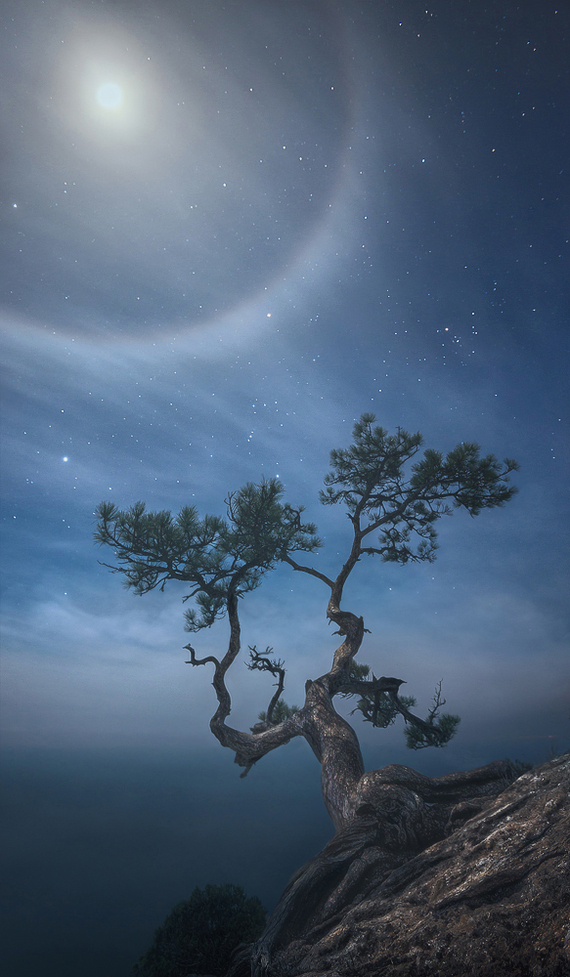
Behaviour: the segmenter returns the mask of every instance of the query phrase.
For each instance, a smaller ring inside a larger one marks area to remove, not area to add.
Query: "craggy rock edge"
[[[302,922],[296,919],[288,940],[272,947],[270,955],[258,952],[263,940],[231,968],[232,977],[366,977],[463,977],[467,972],[474,977],[570,977],[570,754],[566,754],[526,774],[479,807],[479,811],[447,837],[419,852],[387,850],[377,823],[371,816],[357,819],[352,838],[345,834],[338,852],[338,880],[335,890]]]

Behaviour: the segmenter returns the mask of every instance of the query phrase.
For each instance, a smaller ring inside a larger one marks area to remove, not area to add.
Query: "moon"
[[[98,88],[96,96],[98,104],[104,109],[113,110],[119,108],[123,101],[123,90],[119,85],[113,82],[106,82]]]

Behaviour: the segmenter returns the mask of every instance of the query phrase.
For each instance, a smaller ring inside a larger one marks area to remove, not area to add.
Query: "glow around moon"
[[[53,76],[54,85],[53,106],[57,111],[61,125],[73,132],[73,142],[79,136],[106,153],[113,148],[138,145],[142,150],[149,133],[159,120],[158,106],[163,88],[160,87],[148,40],[122,28],[112,17],[100,12],[98,17],[78,17],[73,25],[66,31]]]

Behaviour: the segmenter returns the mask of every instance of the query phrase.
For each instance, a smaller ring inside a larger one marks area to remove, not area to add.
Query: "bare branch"
[[[213,656],[208,656],[202,659],[197,659],[195,656],[195,651],[190,644],[186,645],[184,650],[188,651],[190,655],[190,659],[184,663],[191,664],[195,666],[204,665],[208,663],[213,663],[216,667],[220,668],[220,663],[218,659]]]
[[[296,571],[303,572],[315,577],[319,579],[332,589],[334,585],[333,581],[324,574],[318,571],[313,568],[298,564],[297,562],[292,559],[290,555],[282,555],[282,561],[286,563]]]
[[[273,675],[278,677],[277,688],[269,703],[264,722],[266,727],[273,725],[273,717],[274,711],[280,699],[284,689],[284,683],[285,671],[282,660],[276,659],[270,660],[268,656],[273,649],[267,646],[265,656],[260,655],[257,651],[255,646],[249,646],[251,662],[246,666],[251,670],[269,671]],[[262,731],[262,722],[253,727],[252,731],[256,733]]]

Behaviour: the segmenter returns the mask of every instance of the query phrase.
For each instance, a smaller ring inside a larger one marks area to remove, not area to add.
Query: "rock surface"
[[[570,754],[566,754],[518,778],[495,797],[460,803],[453,809],[447,836],[422,850],[393,850],[378,820],[366,812],[331,840],[322,853],[301,869],[285,889],[284,897],[306,878],[311,877],[311,910],[289,915],[277,925],[270,916],[266,932],[247,959],[244,955],[232,973],[278,977],[465,977],[570,977]]]

